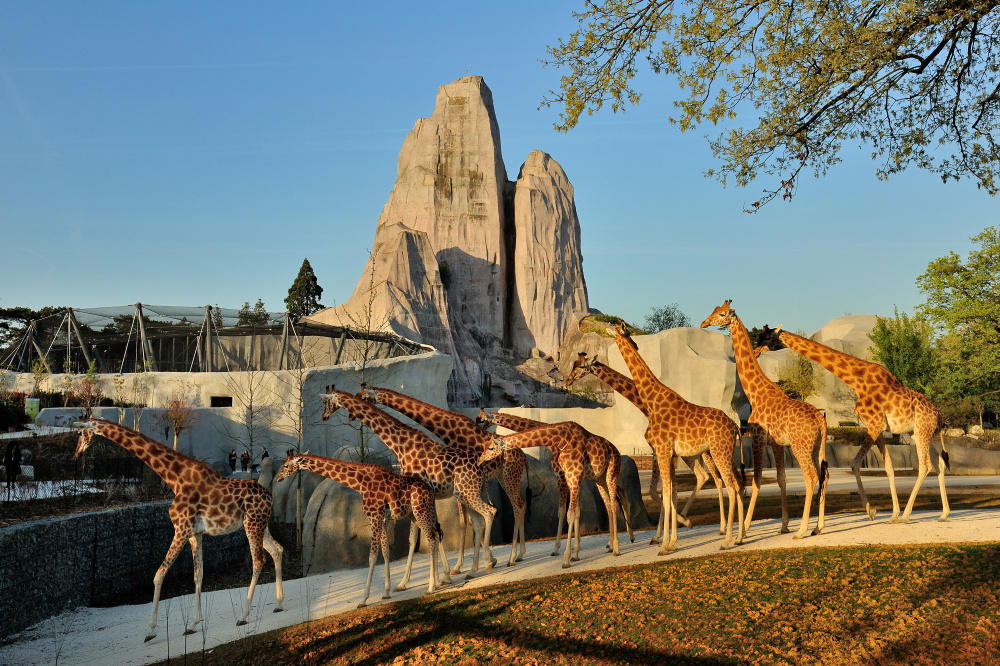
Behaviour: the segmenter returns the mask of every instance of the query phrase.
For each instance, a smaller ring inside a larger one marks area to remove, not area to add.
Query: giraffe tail
[[[435,529],[439,542],[443,541],[443,531],[439,522],[435,520]]]
[[[950,471],[950,464],[949,455],[945,449],[944,446],[943,429],[940,430],[940,437],[942,446],[942,450],[940,455],[941,459],[945,464],[946,469]]]
[[[624,492],[620,486],[616,488],[616,499],[618,504],[625,519],[626,527],[631,533],[632,527],[629,520],[627,502],[626,504]]]
[[[828,463],[826,459],[827,429],[826,418],[820,415],[819,419],[820,431],[819,454],[820,463],[819,478],[819,482],[817,494],[817,503],[825,485],[828,478]]]
[[[527,466],[525,466],[525,470],[524,472],[527,485],[525,495],[525,511],[524,520],[526,524],[530,520],[531,512],[531,506],[533,494],[530,484],[530,475],[528,472]]]

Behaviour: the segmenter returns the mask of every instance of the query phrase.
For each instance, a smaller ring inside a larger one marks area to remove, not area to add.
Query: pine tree
[[[288,291],[288,295],[285,300],[286,307],[293,320],[314,313],[323,307],[319,301],[324,289],[319,285],[308,259],[304,260],[295,280]]]

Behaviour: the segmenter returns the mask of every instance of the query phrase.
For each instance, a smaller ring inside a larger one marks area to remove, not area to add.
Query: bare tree
[[[249,451],[251,466],[256,458],[257,448],[271,443],[270,433],[276,419],[272,409],[274,395],[272,390],[268,385],[268,373],[260,369],[250,353],[245,371],[237,372],[226,372],[223,381],[233,400],[233,406],[238,412],[238,420],[232,425],[226,420],[221,421],[221,433],[238,447]]]

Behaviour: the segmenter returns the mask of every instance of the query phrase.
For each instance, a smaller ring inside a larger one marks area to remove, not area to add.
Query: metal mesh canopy
[[[136,313],[136,304],[90,308],[73,308],[74,316],[81,325],[97,331],[112,327],[118,327],[120,322],[130,320]],[[144,316],[153,322],[160,322],[166,324],[199,326],[204,319],[207,308],[195,306],[151,305],[142,303],[141,307]],[[225,328],[238,326],[240,309],[222,308],[212,306],[212,315],[218,325]],[[261,325],[282,325],[284,318],[284,312],[267,312],[267,323]],[[41,324],[57,324],[65,314],[61,312],[37,321]]]

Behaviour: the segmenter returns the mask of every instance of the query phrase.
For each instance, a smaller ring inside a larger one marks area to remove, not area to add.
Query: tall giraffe
[[[276,580],[276,603],[274,612],[282,611],[283,597],[281,567],[283,549],[270,535],[268,527],[273,498],[271,492],[256,481],[249,480],[225,479],[203,462],[178,452],[127,427],[101,419],[90,419],[77,424],[80,430],[76,453],[77,459],[85,453],[95,435],[118,444],[138,457],[169,485],[175,496],[168,510],[174,529],[174,537],[165,557],[154,577],[154,593],[147,642],[155,637],[158,606],[163,579],[187,541],[194,559],[195,602],[193,616],[184,633],[191,635],[202,620],[201,595],[203,572],[202,537],[227,534],[244,527],[250,546],[253,563],[253,571],[242,617],[236,625],[246,625],[258,577],[263,567],[265,549],[274,561]]]
[[[517,432],[548,424],[508,413],[487,413],[481,407],[480,414],[476,420],[477,425],[484,431],[491,425],[505,428]],[[550,555],[555,556],[559,555],[563,523],[566,513],[567,503],[569,496],[569,488],[564,472],[558,463],[559,450],[550,449],[551,455],[550,465],[556,477],[560,498],[557,521],[557,532],[553,550]],[[512,450],[505,450],[503,456],[508,455]]]
[[[877,447],[884,460],[892,497],[893,512],[889,522],[908,522],[916,498],[922,483],[931,468],[930,441],[939,427],[939,410],[924,396],[902,384],[883,366],[862,360],[800,336],[765,326],[762,343],[773,343],[775,336],[786,346],[820,365],[846,383],[858,395],[854,411],[867,430],[867,438],[852,464],[862,502],[871,520],[875,519],[876,511],[871,505],[863,488],[859,465],[873,444]],[[881,435],[887,425],[893,434],[912,433],[918,455],[918,477],[901,518],[892,464]],[[945,470],[949,465],[947,453],[943,451],[941,457],[945,464],[939,465],[938,480],[943,509],[939,521],[945,521],[950,512],[945,485]]]
[[[436,499],[446,499],[454,496],[471,511],[476,533],[472,568],[467,578],[471,579],[479,569],[480,533],[488,572],[492,571],[494,561],[490,549],[490,532],[496,509],[480,498],[484,474],[477,464],[478,454],[466,448],[444,446],[417,429],[407,426],[361,397],[329,387],[327,393],[322,396],[325,403],[322,420],[327,420],[339,408],[344,409],[352,418],[356,418],[375,433],[398,458],[403,474],[422,476],[429,484]],[[439,546],[445,573],[445,582],[449,582],[447,558],[442,540]],[[411,538],[410,553],[411,559],[417,543]],[[457,568],[450,572],[455,575],[460,572]]]
[[[577,379],[588,374],[595,376],[632,403],[649,419],[649,416],[632,380],[595,359],[586,363],[586,352],[580,352],[565,385],[567,388]],[[688,512],[699,491],[710,477],[714,480],[718,493],[720,517],[720,535],[725,533],[725,514],[722,482],[710,453],[706,451],[699,456],[683,457],[684,461],[694,473],[696,478],[696,486],[678,516],[678,522],[688,527],[692,526],[691,521],[686,518]],[[660,477],[658,459],[654,450],[653,472],[650,482],[650,496]],[[650,544],[658,544],[666,518],[667,509],[664,503],[655,537]]]
[[[553,457],[553,466],[558,465],[564,473],[569,489],[569,498],[567,544],[562,568],[569,568],[571,559],[579,561],[580,541],[580,520],[579,501],[580,481],[588,477],[595,481],[607,509],[612,552],[616,556],[620,555],[617,530],[618,498],[620,494],[618,484],[621,462],[620,455],[616,448],[604,438],[594,435],[575,423],[567,422],[542,425],[501,437],[494,436],[492,447],[481,455],[480,461],[484,462],[501,455],[508,448],[521,449],[543,445],[559,455]],[[573,542],[574,533],[576,537],[575,548]]]
[[[635,387],[648,414],[649,423],[644,436],[657,453],[663,481],[663,495],[668,504],[668,522],[665,526],[665,536],[659,554],[664,555],[674,550],[677,539],[677,519],[672,487],[674,456],[697,456],[708,450],[715,461],[727,461],[717,467],[729,495],[729,510],[723,549],[742,543],[744,535],[744,508],[732,467],[733,452],[740,439],[739,426],[720,409],[694,405],[663,384],[643,360],[636,345],[621,324],[613,328],[616,343],[632,375]],[[734,543],[732,536],[732,526],[737,505],[739,513],[738,533]]]
[[[299,454],[286,460],[274,482],[281,481],[302,470],[310,470],[362,494],[362,507],[370,523],[372,535],[367,582],[359,608],[366,607],[369,596],[380,544],[385,564],[385,591],[383,599],[390,599],[390,563],[386,525],[389,519],[398,520],[412,516],[410,539],[415,542],[418,529],[422,529],[429,540],[430,567],[428,593],[434,592],[438,588],[437,571],[437,544],[442,532],[437,521],[435,503],[430,488],[422,479],[414,476],[403,476],[379,465],[337,460],[315,455]],[[406,575],[396,591],[403,591],[409,579],[412,562],[412,556],[407,564]]]
[[[466,447],[479,454],[489,448],[491,439],[489,433],[478,427],[475,421],[467,416],[434,406],[390,389],[363,386],[363,391],[371,396],[379,403],[409,417],[435,435],[447,446]],[[524,526],[525,503],[521,495],[520,484],[525,468],[525,457],[522,450],[507,451],[502,457],[490,461],[483,465],[484,481],[495,477],[509,498],[514,511],[515,521],[511,552],[508,567],[523,559],[526,549]],[[465,536],[466,523],[463,504],[459,503],[459,508],[462,531],[457,569],[461,567],[464,560]],[[520,543],[520,554],[516,553]]]
[[[804,536],[807,529],[814,488],[819,483],[818,524],[812,534],[820,534],[824,525],[827,468],[826,457],[826,420],[814,406],[788,397],[760,368],[745,326],[730,305],[731,299],[719,306],[701,323],[701,327],[718,326],[728,329],[732,339],[739,378],[752,408],[750,423],[759,426],[754,432],[754,486],[746,521],[748,528],[759,492],[763,461],[764,446],[756,441],[761,435],[780,445],[790,447],[803,472],[805,481],[806,497],[801,526],[794,538],[799,539]],[[787,528],[786,512],[783,507],[783,533]],[[779,480],[784,498],[784,478],[779,475]],[[783,451],[778,451],[775,457],[783,456]]]

